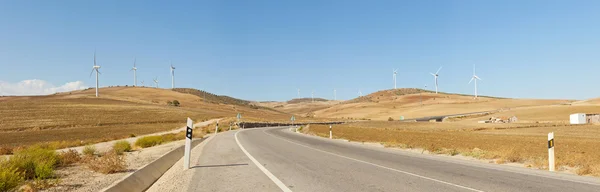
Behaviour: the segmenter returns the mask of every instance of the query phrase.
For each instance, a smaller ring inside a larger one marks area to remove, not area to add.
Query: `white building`
[[[577,113],[575,114],[571,114],[570,117],[570,124],[584,124],[588,123],[586,121],[586,114],[584,113]]]

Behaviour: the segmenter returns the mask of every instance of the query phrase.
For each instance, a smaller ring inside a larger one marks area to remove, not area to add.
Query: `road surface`
[[[585,177],[500,165],[490,164],[438,156],[417,154],[403,151],[359,144],[305,135],[291,132],[288,127],[251,129],[221,133],[205,144],[202,153],[195,164],[187,191],[358,191],[545,191],[600,191],[600,183],[597,178]]]

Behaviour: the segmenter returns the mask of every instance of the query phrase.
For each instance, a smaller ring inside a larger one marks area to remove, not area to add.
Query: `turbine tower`
[[[394,85],[394,89],[396,89],[396,80],[397,70],[399,69],[393,69],[393,77]]]
[[[91,77],[95,70],[96,74],[96,97],[100,96],[99,95],[98,91],[99,87],[99,83],[98,78],[100,73],[99,70],[100,66],[96,64],[96,50],[94,53],[94,64],[92,70],[90,74],[90,78]]]
[[[174,72],[175,68],[170,61],[171,65],[170,67],[172,78],[172,90],[174,87]]]
[[[439,72],[442,68],[442,65],[437,71],[434,75],[434,73],[429,73],[434,76],[435,82],[435,90],[437,95],[438,93],[438,82]]]
[[[297,98],[300,98],[300,89],[298,87],[297,92]]]
[[[474,86],[475,100],[478,96],[477,89],[477,80],[481,80],[475,73],[475,65],[473,65],[473,75],[470,81],[469,80],[469,85],[473,80],[474,82]]]
[[[334,91],[334,101],[337,100],[336,93],[336,89],[332,90]]]
[[[137,86],[137,82],[136,73],[137,70],[136,65],[136,59],[134,56],[134,63],[133,68],[129,71],[133,71],[134,73],[134,86]]]
[[[154,78],[153,80],[155,84],[155,88],[158,88],[158,82],[159,84],[158,77]]]
[[[311,94],[312,101],[310,102],[314,102],[314,89]]]

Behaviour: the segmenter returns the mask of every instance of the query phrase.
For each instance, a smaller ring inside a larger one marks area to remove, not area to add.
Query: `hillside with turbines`
[[[97,140],[105,140],[168,130],[184,126],[187,116],[197,121],[218,118],[233,118],[238,113],[243,114],[243,120],[252,121],[289,121],[290,115],[276,110],[263,108],[241,103],[235,98],[210,95],[205,102],[203,98],[193,94],[184,93],[167,89],[160,89],[144,87],[110,87],[99,89],[101,94],[99,98],[95,98],[95,89],[90,89],[43,96],[28,96],[0,97],[0,121],[3,126],[0,129],[0,145],[13,145],[28,144],[40,142],[74,140],[80,141]],[[174,99],[181,103],[178,107],[169,105]],[[303,121],[300,117],[297,121]],[[193,89],[183,89],[189,91]]]
[[[314,117],[325,118],[361,119],[382,120],[387,120],[391,117],[397,120],[402,116],[406,119],[440,115],[447,115],[476,112],[498,110],[503,109],[505,110],[523,107],[541,106],[563,104],[572,102],[567,100],[518,99],[501,98],[481,96],[476,99],[469,95],[441,93],[437,94],[435,92],[419,89],[407,88],[380,91],[347,101],[313,103],[285,104],[279,103],[278,111],[279,110],[299,114],[312,113]],[[270,107],[278,106],[271,102]]]

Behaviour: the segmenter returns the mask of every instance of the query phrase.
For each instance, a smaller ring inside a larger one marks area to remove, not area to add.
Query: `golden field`
[[[447,115],[496,110],[501,109],[511,109],[523,107],[540,106],[557,105],[572,102],[568,100],[551,100],[529,99],[516,99],[500,98],[480,97],[474,100],[472,96],[465,95],[449,94],[442,93],[438,94],[418,89],[399,89],[397,90],[386,90],[377,92],[324,109],[314,111],[315,117],[328,118],[332,118],[386,120],[390,117],[397,119],[401,116],[407,119],[429,116]]]
[[[233,117],[238,113],[243,113],[243,120],[257,121],[270,120],[289,121],[290,115],[274,110],[255,108],[248,106],[216,103],[210,101],[204,102],[202,98],[195,95],[187,94],[165,89],[160,89],[141,87],[111,87],[100,89],[100,98],[94,98],[95,90],[91,89],[45,96],[0,97],[0,146],[11,145],[26,145],[41,142],[68,141],[70,146],[80,143],[96,142],[169,130],[185,126],[186,118],[190,117],[197,122],[214,118]],[[177,100],[181,103],[181,107],[168,106],[167,101]],[[297,120],[302,121],[302,117]]]
[[[561,169],[576,168],[575,173],[582,175],[589,175],[600,176],[600,151],[597,147],[600,143],[600,125],[572,126],[565,124],[478,124],[458,122],[448,123],[418,123],[373,121],[335,125],[333,131],[334,138],[341,138],[361,142],[374,142],[381,143],[388,147],[411,148],[420,148],[435,153],[443,153],[453,155],[460,154],[477,158],[495,160],[496,163],[516,162],[523,163],[527,166],[542,169],[547,169],[547,134],[555,131],[556,153],[557,168]],[[329,127],[325,125],[310,125],[309,133],[325,137],[329,136]]]

